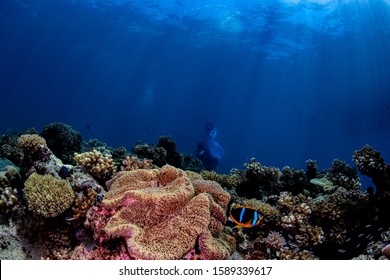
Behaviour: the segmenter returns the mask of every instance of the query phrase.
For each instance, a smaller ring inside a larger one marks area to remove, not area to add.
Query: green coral
[[[67,210],[73,202],[75,196],[72,188],[67,181],[57,179],[53,176],[49,174],[45,175],[40,175],[36,173],[32,173],[26,181],[24,190],[29,210],[38,215],[46,218],[58,216]]]
[[[310,183],[320,188],[320,191],[322,191],[326,193],[332,193],[337,187],[338,186],[334,186],[332,182],[326,178],[325,177],[323,178],[315,178],[310,180]]]

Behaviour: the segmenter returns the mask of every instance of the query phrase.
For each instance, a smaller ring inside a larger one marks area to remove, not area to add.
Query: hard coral
[[[57,122],[44,126],[41,135],[44,139],[45,138],[48,146],[55,155],[65,163],[70,164],[74,164],[73,157],[74,152],[80,152],[83,141],[82,135],[78,132],[72,129],[72,127],[66,124],[60,122]]]
[[[152,169],[157,167],[151,163],[154,161],[147,159],[138,159],[137,157],[133,156],[131,157],[127,156],[122,162],[121,170],[124,171],[130,171],[140,169]]]
[[[87,170],[87,172],[96,178],[102,180],[106,180],[112,177],[116,170],[116,168],[111,156],[112,155],[103,155],[100,151],[94,150],[90,152],[85,152],[80,154],[76,153],[74,154],[74,158],[77,164]]]
[[[167,155],[167,151],[163,148],[155,145],[143,144],[144,145],[138,144],[133,148],[133,152],[136,156],[140,158],[144,158],[152,160],[156,165],[160,167],[166,164],[167,160],[166,159]]]
[[[243,181],[242,177],[240,177],[233,173],[228,175],[223,174],[219,174],[214,171],[201,170],[200,175],[206,180],[211,180],[217,182],[223,187],[226,189],[231,190],[235,189],[238,185],[242,183]]]
[[[92,209],[94,220],[98,220],[97,213],[102,213],[102,215],[112,214],[104,228],[105,235],[101,238],[125,238],[129,254],[132,258],[145,259],[181,259],[198,244],[200,252],[204,258],[227,258],[233,250],[232,238],[221,233],[226,219],[225,213],[230,196],[217,184],[213,182],[198,182],[192,183],[184,171],[170,166],[165,166],[160,169],[146,170],[142,169],[119,173],[111,180],[107,184],[109,191],[100,205],[100,210]],[[91,226],[98,226],[92,221],[87,221]],[[93,230],[98,231],[99,227]]]
[[[381,156],[379,151],[374,150],[371,146],[365,145],[361,150],[355,151],[353,155],[353,159],[358,168],[363,175],[366,175],[370,177],[375,177],[382,173],[383,172],[385,168],[385,164],[384,160]]]
[[[70,207],[74,199],[74,193],[70,185],[64,180],[59,180],[49,174],[47,175],[40,175],[36,173],[32,173],[26,181],[24,190],[29,210],[35,214],[46,218],[55,217],[61,214]]]
[[[19,137],[17,141],[18,145],[21,149],[22,150],[24,155],[23,156],[24,161],[29,161],[29,162],[37,160],[42,160],[42,159],[47,157],[48,149],[45,139],[40,136],[36,134],[24,134]]]

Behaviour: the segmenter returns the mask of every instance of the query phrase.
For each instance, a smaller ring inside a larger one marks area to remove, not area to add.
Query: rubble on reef
[[[174,140],[168,136],[160,137],[158,144],[136,144],[129,153],[124,147],[113,149],[97,139],[84,142],[81,135],[66,124],[54,123],[44,127],[41,134],[34,129],[2,135],[0,142],[0,259],[175,259],[196,260],[219,259],[300,259],[390,259],[390,167],[378,151],[367,145],[353,153],[354,167],[339,159],[332,160],[328,169],[319,170],[316,160],[307,160],[305,169],[269,167],[253,158],[240,169],[233,169],[228,175],[205,170],[201,162],[190,155],[177,152]],[[243,228],[228,219],[231,206],[246,206],[259,214],[260,223]],[[372,179],[373,187],[362,190],[359,173]]]

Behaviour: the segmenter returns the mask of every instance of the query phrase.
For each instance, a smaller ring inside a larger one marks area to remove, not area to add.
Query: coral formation
[[[189,170],[199,172],[204,169],[202,163],[199,159],[195,158],[191,155],[176,152],[176,144],[173,139],[169,136],[161,136],[157,145],[147,144],[142,145],[138,143],[131,151],[139,158],[152,160],[156,166],[161,167],[167,164],[185,170]]]
[[[385,160],[381,157],[380,152],[375,150],[371,146],[365,145],[361,150],[355,151],[353,155],[353,159],[360,172],[365,175],[371,178],[373,182],[376,186],[377,191],[381,193],[384,192],[390,192],[390,169],[389,165],[385,164]]]
[[[323,178],[314,178],[310,180],[310,183],[317,187],[319,187],[319,192],[330,193],[334,191],[337,187],[338,186],[334,186],[332,182],[326,178],[325,177]]]
[[[66,124],[60,122],[56,122],[48,125],[44,126],[42,131],[40,135],[47,141],[47,145],[54,154],[62,161],[67,164],[73,164],[73,154],[76,152],[80,152],[82,147],[83,139],[82,135],[78,132],[72,129],[72,127]]]
[[[367,176],[371,178],[373,183],[375,184],[376,190],[375,196],[378,209],[378,215],[381,220],[386,226],[390,226],[390,217],[388,214],[390,210],[390,165],[386,164],[384,159],[380,154],[380,152],[375,150],[371,146],[365,145],[361,150],[355,151],[353,155],[353,159],[359,170],[362,174]]]
[[[95,233],[95,238],[105,239],[109,238],[125,238],[129,254],[132,258],[145,259],[181,259],[198,244],[200,252],[204,258],[227,258],[232,251],[232,239],[221,232],[226,221],[225,211],[230,197],[217,183],[209,181],[197,181],[192,183],[184,171],[167,165],[159,169],[146,170],[142,169],[119,173],[107,183],[109,191],[100,205],[102,209],[92,208],[93,221],[89,222]],[[102,223],[98,224],[96,214],[102,213],[104,219],[112,213],[102,231]],[[104,235],[96,237],[96,232]]]
[[[14,164],[20,164],[23,155],[21,150],[18,146],[17,142],[19,135],[14,133],[12,134],[5,134],[1,136],[0,141],[0,158],[4,158],[9,160]]]
[[[0,165],[0,214],[5,214],[8,218],[12,214],[17,213],[21,206],[22,202],[21,195],[21,191],[23,183],[18,170],[13,164],[8,161],[1,161],[0,163],[4,163],[5,166],[1,167]],[[6,165],[10,163],[12,165]]]
[[[176,144],[170,136],[161,136],[157,145],[137,145],[130,154],[123,147],[115,149],[96,139],[82,145],[80,136],[67,125],[57,123],[46,126],[40,137],[34,129],[2,135],[0,141],[0,177],[0,258],[67,259],[199,259],[390,259],[390,167],[380,153],[368,145],[353,153],[354,167],[339,159],[333,160],[329,168],[319,170],[316,160],[306,160],[306,169],[266,167],[253,158],[240,170],[235,168],[228,174],[205,171],[194,157],[176,151]],[[254,209],[260,215],[260,223],[254,227],[238,228],[235,223],[227,220],[231,209],[238,206]],[[374,185],[362,190],[358,170],[361,175],[370,177]],[[51,149],[62,159],[57,158]],[[78,163],[74,166],[65,163]]]
[[[163,148],[155,145],[143,144],[138,144],[133,148],[133,152],[137,157],[149,159],[153,161],[153,163],[160,167],[164,165],[166,162],[167,151]]]
[[[18,145],[21,149],[23,153],[23,157],[24,161],[30,162],[38,160],[40,160],[44,161],[48,159],[48,148],[45,139],[40,136],[36,134],[24,134],[19,137],[17,141]]]
[[[70,222],[74,224],[81,223],[82,219],[86,216],[87,211],[93,206],[97,197],[97,193],[94,191],[92,187],[86,187],[83,191],[79,193],[74,201],[74,205],[72,208],[72,213],[71,217],[66,220]]]
[[[128,156],[123,160],[121,168],[122,171],[130,171],[140,169],[152,169],[157,167],[151,163],[154,161],[147,159],[138,159],[138,158],[134,156],[130,157]]]
[[[309,159],[309,160],[306,161],[306,166],[307,164],[306,171],[306,176],[308,180],[309,180],[313,179],[317,177],[318,169],[317,161]]]
[[[67,181],[57,179],[51,175],[40,175],[36,173],[32,173],[25,182],[25,186],[24,191],[29,210],[35,214],[46,218],[51,217],[55,217],[61,214],[70,207],[74,200],[74,193],[71,187]]]
[[[96,150],[89,152],[85,152],[80,154],[76,153],[74,155],[74,159],[77,164],[78,165],[86,169],[87,172],[96,178],[100,180],[108,180],[114,175],[116,171],[116,167],[112,159],[112,156],[108,154],[103,154]]]
[[[237,186],[243,182],[243,178],[234,173],[228,175],[224,174],[219,174],[214,171],[201,170],[200,174],[204,180],[210,180],[218,182],[222,187],[228,190],[233,190],[238,187]]]

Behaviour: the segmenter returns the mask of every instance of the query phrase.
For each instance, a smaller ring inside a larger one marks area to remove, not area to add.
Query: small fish
[[[260,216],[257,211],[253,208],[248,206],[233,206],[230,212],[230,214],[229,219],[235,223],[237,228],[243,227],[246,228],[250,228],[255,226],[259,224],[260,222]]]
[[[87,129],[90,131],[92,131],[91,126],[88,124],[86,124]]]

